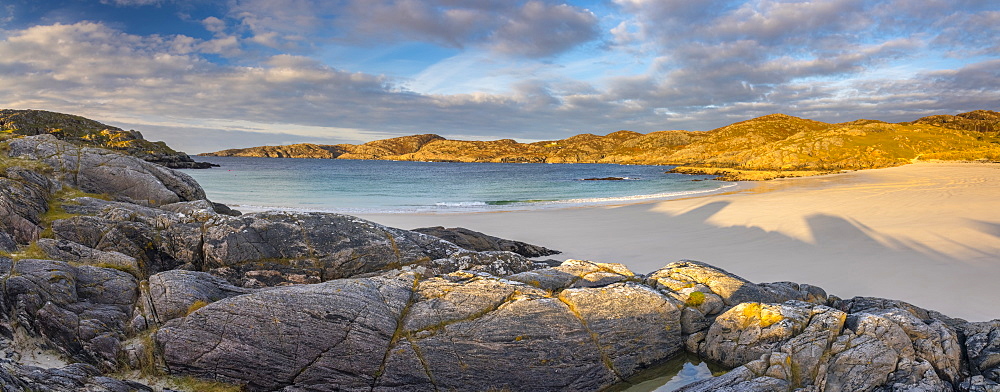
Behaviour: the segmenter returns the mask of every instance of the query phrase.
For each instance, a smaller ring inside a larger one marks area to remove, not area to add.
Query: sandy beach
[[[711,263],[755,282],[787,281],[814,284],[839,297],[874,296],[898,299],[974,322],[1000,318],[1000,164],[958,163],[920,163],[893,168],[852,172],[833,175],[743,184],[739,191],[693,198],[626,205],[549,210],[459,214],[369,214],[360,216],[386,225],[408,229],[430,226],[464,227],[501,237],[519,240],[563,251],[556,259],[570,258],[623,263],[637,273],[647,273],[675,260],[690,259]]]

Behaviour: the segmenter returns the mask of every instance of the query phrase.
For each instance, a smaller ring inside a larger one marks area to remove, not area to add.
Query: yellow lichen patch
[[[763,305],[759,303],[745,303],[741,305],[742,307],[741,312],[744,328],[749,326],[755,323],[760,325],[761,328],[766,328],[784,319],[783,315],[779,312],[780,307]]]
[[[204,301],[200,300],[197,300],[189,306],[186,311],[185,316],[189,315],[193,313],[199,309],[204,307],[208,305],[208,303]]]

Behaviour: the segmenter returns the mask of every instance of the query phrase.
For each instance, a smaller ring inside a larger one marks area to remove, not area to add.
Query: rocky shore
[[[862,297],[843,299],[812,285],[786,282],[756,284],[705,263],[682,260],[643,275],[618,264],[569,259],[555,266],[527,258],[550,250],[457,229],[430,228],[423,233],[392,228],[347,215],[312,213],[240,213],[208,200],[200,186],[187,175],[119,152],[71,144],[48,134],[11,139],[0,144],[0,306],[0,391],[149,391],[164,387],[191,390],[232,387],[253,391],[598,390],[623,383],[642,370],[686,352],[731,368],[727,374],[686,386],[684,391],[1000,391],[1000,320],[971,323],[896,300]]]

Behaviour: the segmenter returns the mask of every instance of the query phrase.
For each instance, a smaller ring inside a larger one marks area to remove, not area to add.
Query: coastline
[[[1000,164],[937,162],[811,177],[781,179],[741,186],[739,190],[684,198],[617,205],[522,211],[438,214],[356,214],[361,218],[404,229],[431,226],[461,227],[564,251],[552,257],[559,260],[571,258],[621,263],[643,274],[683,258],[710,263],[755,282],[788,281],[815,284],[840,297],[875,296],[898,299],[972,321],[1000,318],[1000,286],[993,284],[1000,273],[1000,212],[994,195],[1000,195]]]

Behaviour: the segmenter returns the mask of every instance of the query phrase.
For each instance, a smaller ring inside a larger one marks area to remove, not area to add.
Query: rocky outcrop
[[[87,266],[75,267],[60,261],[26,259],[13,262],[9,259],[0,259],[0,273],[3,277],[3,293],[6,313],[18,328],[24,328],[30,335],[40,337],[47,346],[57,348],[60,353],[76,361],[90,364],[107,371],[117,369],[122,342],[129,331],[127,327],[138,293],[138,282],[131,274],[111,269]]]
[[[412,231],[429,235],[443,239],[465,249],[478,252],[489,251],[506,251],[516,253],[529,258],[548,256],[561,253],[560,251],[552,250],[547,248],[518,241],[507,240],[464,228],[459,227],[453,228],[445,228],[441,226],[432,227],[412,229]]]
[[[172,372],[224,379],[246,385],[250,391],[289,389],[339,390],[473,390],[487,386],[517,390],[594,390],[613,384],[628,375],[680,351],[679,305],[670,297],[637,283],[618,283],[599,288],[571,288],[555,293],[490,276],[462,272],[426,279],[412,273],[389,274],[371,278],[337,280],[315,285],[284,287],[216,302],[162,327],[156,335]]]
[[[31,366],[15,366],[6,374],[0,370],[0,387],[3,392],[37,391],[42,392],[92,391],[125,392],[154,392],[155,390],[149,386],[132,381],[122,381],[103,375],[101,371],[92,365],[77,363],[60,368],[43,368]]]
[[[129,156],[103,149],[82,147],[61,141],[50,135],[41,135],[15,139],[8,142],[9,149],[7,155],[14,158],[27,159],[41,162],[53,168],[56,179],[62,183],[92,193],[112,195],[117,199],[133,203],[155,206],[179,202],[205,199],[204,191],[190,176]]]
[[[886,307],[867,308],[863,311],[854,311],[854,302],[871,302],[863,298],[832,302],[835,307],[792,301],[779,304],[741,303],[716,318],[709,330],[699,353],[704,358],[737,368],[724,376],[685,387],[683,391],[705,391],[728,390],[750,391],[793,390],[800,388],[813,391],[868,391],[879,390],[944,391],[957,390],[961,377],[966,377],[963,368],[963,349],[959,333],[942,320],[921,318],[927,311],[907,309],[913,305],[897,307],[900,303],[893,301],[882,302]]]
[[[141,277],[176,268],[212,271],[238,285],[249,287],[263,287],[283,284],[312,283],[406,267],[420,270],[426,274],[448,273],[462,269],[505,275],[534,268],[534,264],[522,256],[508,252],[477,252],[466,250],[435,237],[387,227],[346,215],[315,213],[285,213],[277,212],[249,214],[236,217],[218,214],[203,203],[171,204],[162,209],[89,198],[77,198],[77,205],[65,205],[66,210],[82,215],[54,221],[51,227],[55,239],[75,243],[94,250],[132,255],[138,261]]]
[[[135,157],[170,168],[200,169],[218,166],[207,162],[196,162],[187,154],[173,150],[162,142],[153,142],[145,140],[139,131],[127,131],[79,116],[38,110],[22,110],[0,109],[0,131],[5,131],[15,135],[30,136],[47,134],[77,145],[116,150]]]
[[[1000,112],[989,110],[978,110],[970,112],[953,115],[936,115],[924,117],[912,122],[912,124],[924,124],[937,126],[947,128],[965,130],[976,132],[989,133],[1000,131]]]

